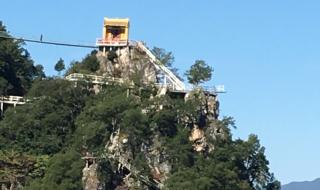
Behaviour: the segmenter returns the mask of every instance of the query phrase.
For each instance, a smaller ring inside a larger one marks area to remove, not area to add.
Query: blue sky
[[[248,0],[236,1],[226,0],[222,1],[212,0],[163,0],[155,1],[145,0],[133,1],[129,0],[117,1],[100,0],[82,1],[70,0],[40,1],[2,0],[0,18],[4,22],[12,35],[30,38],[39,38],[42,33],[44,40],[50,40],[73,43],[94,44],[96,38],[101,37],[103,17],[129,17],[131,21],[130,38],[145,41],[150,46],[157,46],[173,52],[175,56],[175,66],[179,68],[182,74],[197,59],[203,59],[215,69],[214,78],[209,84],[225,84],[228,93],[220,96],[222,115],[234,116],[238,128],[232,131],[235,137],[245,138],[252,133],[257,134],[266,148],[266,154],[270,162],[270,166],[276,177],[284,183],[294,181],[311,180],[320,176],[320,154],[318,150],[320,143],[319,133],[320,95],[319,80],[320,66],[319,62],[320,58],[320,2],[315,0],[306,0],[302,1],[292,0],[270,0],[266,1]],[[61,57],[68,63],[73,60],[78,60],[91,50],[85,49],[32,44],[26,46],[36,63],[44,65],[47,74],[51,75],[55,73],[53,69],[55,63]]]

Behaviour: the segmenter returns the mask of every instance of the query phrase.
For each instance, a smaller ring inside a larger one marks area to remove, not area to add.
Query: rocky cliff
[[[169,177],[172,166],[169,161],[170,157],[167,152],[171,150],[166,149],[164,143],[159,137],[159,135],[154,135],[149,143],[140,145],[140,151],[143,153],[152,177],[143,175],[139,169],[132,163],[135,152],[128,145],[128,134],[120,129],[112,131],[109,140],[105,145],[105,149],[103,155],[112,162],[114,174],[117,174],[121,181],[118,185],[117,189],[147,189],[151,187],[161,189],[166,180]],[[216,123],[219,113],[219,104],[216,94],[211,93],[197,87],[193,90],[180,92],[173,92],[167,87],[163,87],[155,91],[157,97],[170,95],[183,99],[185,103],[196,102],[199,115],[192,118],[199,118],[201,122],[188,118],[179,118],[179,122],[186,127],[190,127],[189,140],[193,147],[194,151],[204,154],[214,151],[214,142],[218,136],[222,138],[226,135],[224,130]],[[98,74],[110,77],[122,78],[128,81],[133,80],[145,85],[159,83],[157,76],[158,71],[143,52],[134,47],[127,47],[121,49],[108,51],[105,53],[100,52],[96,55],[100,63],[100,68]],[[100,183],[96,173],[96,163],[88,167],[88,163],[83,170],[83,182],[86,190],[92,189],[93,190],[98,189]],[[163,105],[151,105],[152,107],[158,106],[158,111],[161,111]],[[153,99],[152,95],[148,98]]]

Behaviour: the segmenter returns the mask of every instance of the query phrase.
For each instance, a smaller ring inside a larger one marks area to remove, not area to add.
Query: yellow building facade
[[[117,46],[115,47],[127,46],[129,41],[129,19],[127,18],[123,19],[115,18],[104,18],[104,24],[102,38],[97,40],[96,45],[100,47],[108,47]]]

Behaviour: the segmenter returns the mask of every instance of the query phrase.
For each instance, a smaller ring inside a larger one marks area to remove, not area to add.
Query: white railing
[[[150,60],[154,65],[156,68],[157,69],[163,71],[165,75],[171,82],[173,86],[174,90],[183,91],[185,90],[185,86],[183,82],[170,70],[161,63],[156,57],[144,44],[144,43],[137,41],[139,42],[131,42],[130,44],[134,45],[142,51],[146,53]]]
[[[224,85],[220,85],[212,86],[204,85],[200,86],[188,85],[187,88],[186,92],[187,91],[191,91],[199,88],[207,92],[214,93],[212,94],[222,93],[226,93]]]
[[[154,83],[154,85],[158,88],[167,88],[171,90],[174,90],[174,88],[172,84],[166,83],[168,84],[160,83]]]
[[[96,41],[96,45],[99,46],[126,46],[128,45],[128,41],[126,40],[110,40],[101,38],[97,38]]]
[[[27,102],[25,98],[24,100],[24,97],[18,96],[0,96],[0,101],[1,103],[10,104],[25,104]]]
[[[107,84],[111,82],[118,83],[124,83],[124,80],[122,78],[118,78],[112,77],[102,76],[86,74],[77,73],[73,73],[69,75],[64,78],[70,81],[83,81],[90,82],[96,84]]]
[[[223,85],[216,85],[215,88],[216,93],[226,93],[225,86]]]
[[[201,86],[205,91],[213,93],[224,93],[226,92],[224,86],[225,85],[218,85],[214,86]]]
[[[176,91],[187,92],[194,89],[194,86],[191,87],[189,86],[186,87],[184,83],[169,69],[160,62],[156,57],[146,46],[143,42],[139,41],[130,41],[129,45],[138,48],[138,49],[146,54],[151,62],[155,67],[157,70],[162,71],[162,72],[164,76],[164,82],[162,83],[156,83],[155,85],[158,87],[166,87],[171,90]],[[91,82],[95,84],[107,84],[111,82],[122,83],[125,81],[121,78],[117,78],[111,77],[101,76],[86,74],[77,73],[73,73],[65,77],[67,80],[72,81],[82,81]],[[211,93],[225,93],[225,90],[223,85],[218,85],[216,86],[202,86],[203,89]],[[103,39],[97,39],[97,43],[107,43],[107,40]]]

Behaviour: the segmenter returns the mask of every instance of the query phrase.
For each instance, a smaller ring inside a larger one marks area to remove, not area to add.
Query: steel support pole
[[[1,113],[1,117],[3,114],[3,110],[4,112],[3,108],[3,104],[5,103],[1,102],[0,107]]]

